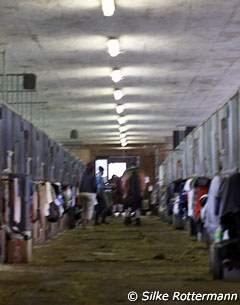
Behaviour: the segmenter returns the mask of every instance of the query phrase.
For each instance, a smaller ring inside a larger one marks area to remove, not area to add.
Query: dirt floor
[[[238,293],[238,301],[221,301],[221,305],[230,304],[240,304],[240,282],[214,281],[209,271],[208,250],[204,244],[196,242],[194,238],[189,236],[186,231],[176,231],[170,225],[163,222],[156,216],[143,216],[141,227],[137,227],[132,224],[124,227],[122,218],[109,218],[110,224],[98,226],[88,230],[78,228],[60,233],[43,245],[34,247],[33,262],[28,264],[1,265],[0,288],[0,305],[89,305],[132,304],[217,304],[219,301],[211,301],[173,300],[174,293],[181,292],[180,296],[184,298],[183,292],[204,294],[215,293]],[[138,300],[134,302],[127,299],[135,297],[138,293]],[[160,299],[164,293],[165,301]]]

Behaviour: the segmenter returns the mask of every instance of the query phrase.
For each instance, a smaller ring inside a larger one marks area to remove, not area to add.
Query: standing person
[[[91,223],[92,217],[93,217],[94,207],[97,203],[96,196],[97,188],[95,176],[94,164],[90,161],[87,165],[85,170],[83,174],[80,186],[80,203],[82,207],[82,212],[81,216],[82,220],[82,226],[85,230],[85,228],[89,228]]]
[[[107,206],[107,197],[105,191],[106,187],[102,176],[104,171],[103,167],[99,166],[98,170],[99,170],[97,174],[96,175],[97,193],[97,199],[98,203],[96,206],[95,221],[95,225],[104,224],[108,224],[108,222],[106,222]],[[99,218],[101,218],[101,220],[99,223]]]
[[[141,204],[145,189],[145,178],[144,171],[138,167],[134,163],[130,168],[125,171],[122,178],[123,198],[123,200],[125,204],[125,216],[124,223],[127,225],[131,223],[131,213],[133,212],[135,213],[136,225],[140,226]]]
[[[109,183],[112,189],[112,204],[113,206],[112,211],[114,216],[119,216],[122,212],[123,208],[122,201],[122,195],[121,184],[121,180],[117,175],[113,175],[111,179],[110,178]]]

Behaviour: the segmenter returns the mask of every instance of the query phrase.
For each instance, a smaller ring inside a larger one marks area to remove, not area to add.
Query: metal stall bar
[[[218,121],[219,141],[219,147],[220,155],[219,153],[220,162],[223,172],[225,172],[229,170],[229,146],[228,148],[229,142],[229,111],[228,104],[224,104],[224,105],[218,112]]]
[[[189,176],[193,176],[194,174],[194,168],[193,151],[193,133],[195,132],[192,132],[192,133],[188,135],[187,140],[187,158],[188,162],[187,163]]]
[[[4,113],[3,105],[4,104],[0,103],[0,148],[1,146],[0,153],[0,176],[2,173],[3,168],[4,170],[4,161],[3,163],[4,158],[3,157],[4,151],[3,132],[3,111]]]
[[[200,128],[198,128],[194,130],[193,135],[193,148],[192,146],[193,152],[193,174],[196,176],[200,175],[199,174],[199,166],[200,148],[200,143],[199,138]]]
[[[237,125],[238,131],[238,137],[240,137],[240,104],[239,106],[240,102],[240,92],[238,89],[237,96],[238,112],[238,127]],[[238,170],[240,170],[240,141],[239,139],[238,146]]]
[[[13,171],[13,156],[14,152],[13,137],[13,118],[14,113],[9,109],[5,107],[4,106],[3,121],[3,128],[4,140],[3,138],[4,144],[4,151],[3,149],[4,157],[4,170],[9,173]]]
[[[220,170],[219,155],[220,154],[219,147],[219,140],[218,121],[218,113],[214,113],[210,119],[211,125],[211,146],[211,150],[212,170],[212,175],[218,174]]]
[[[228,108],[229,112],[229,138],[228,136],[229,142],[229,169],[230,171],[234,171],[238,169],[238,159],[239,139],[239,131],[238,127],[239,123],[238,110],[238,98],[237,93],[229,102]]]
[[[197,175],[199,175],[201,176],[205,174],[204,153],[204,138],[203,125],[200,125],[198,129],[198,159],[197,157],[198,161]]]
[[[212,156],[210,152],[211,150],[211,122],[209,118],[208,120],[204,122],[203,127],[203,146],[204,144],[203,151],[203,155],[204,153],[203,160],[204,164],[203,162],[204,175],[208,176],[212,176],[213,175],[212,170]]]
[[[45,126],[45,106],[46,102],[38,101],[38,96],[37,91],[35,87],[36,76],[33,74],[6,74],[3,71],[2,74],[0,72],[0,89],[2,97],[4,103],[11,105],[11,107],[25,119],[35,124],[43,130]],[[2,68],[5,72],[5,63]]]
[[[189,176],[187,166],[187,147],[186,142],[187,144],[186,138],[182,143],[182,153],[183,169],[183,179],[187,179]]]

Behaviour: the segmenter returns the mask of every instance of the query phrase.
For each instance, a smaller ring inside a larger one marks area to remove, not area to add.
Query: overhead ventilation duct
[[[35,90],[36,88],[36,75],[31,73],[26,73],[28,74],[23,74],[23,89],[30,90]]]
[[[197,126],[188,126],[184,128],[179,130],[174,130],[173,133],[173,148],[176,148],[191,131],[192,133],[192,130]]]
[[[190,133],[197,127],[195,126],[187,126],[185,130],[185,137]]]
[[[72,129],[74,130],[71,130],[70,134],[70,138],[73,139],[77,139],[78,137],[78,131],[76,129]]]
[[[176,148],[184,138],[185,136],[185,130],[174,130],[173,133],[173,148]]]

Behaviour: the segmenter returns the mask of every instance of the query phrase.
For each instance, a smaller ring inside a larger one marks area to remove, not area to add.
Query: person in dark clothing
[[[82,209],[82,216],[81,214],[82,222],[82,226],[84,229],[90,227],[91,220],[93,216],[94,208],[94,207],[97,203],[96,197],[97,187],[96,183],[94,167],[93,163],[88,163],[84,172],[82,178],[80,186],[80,202]]]
[[[104,224],[108,224],[107,220],[106,222],[107,206],[107,198],[105,190],[106,190],[105,184],[102,176],[103,176],[104,169],[100,166],[99,167],[99,171],[96,175],[97,193],[97,200],[98,204],[96,205],[95,212],[95,225]],[[99,220],[101,217],[101,222],[99,222]]]
[[[125,216],[124,223],[127,225],[131,223],[131,213],[133,212],[135,213],[136,225],[140,225],[141,205],[142,200],[145,189],[145,177],[144,172],[141,168],[134,166],[132,166],[124,172],[122,179],[123,198],[125,211]]]
[[[112,192],[112,211],[113,215],[118,216],[122,213],[123,209],[122,200],[122,193],[121,184],[121,180],[117,175],[113,175],[111,179],[109,181],[109,185],[111,186]]]

